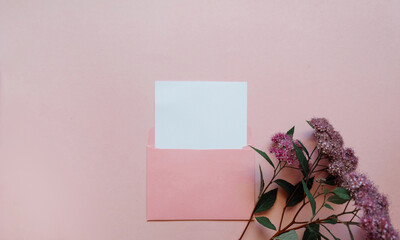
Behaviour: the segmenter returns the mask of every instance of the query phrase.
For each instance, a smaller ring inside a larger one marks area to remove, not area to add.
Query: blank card
[[[247,145],[247,82],[220,82],[198,81],[156,81],[155,86],[155,147],[163,149],[241,149]]]

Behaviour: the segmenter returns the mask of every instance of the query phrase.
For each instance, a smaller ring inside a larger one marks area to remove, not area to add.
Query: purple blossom
[[[341,186],[345,188],[353,195],[357,192],[357,190],[363,186],[366,189],[372,188],[372,184],[373,185],[366,176],[353,171],[343,176],[341,183]]]
[[[343,139],[339,132],[335,131],[332,125],[328,121],[327,119],[323,118],[313,118],[310,122],[314,127],[315,131],[314,132],[314,136],[316,137],[318,150],[332,159],[339,157],[342,153],[343,149]]]
[[[334,130],[332,126],[327,119],[323,118],[314,118],[310,121],[314,128],[315,130],[319,132],[330,132],[334,131]]]
[[[347,189],[350,193],[355,202],[355,206],[363,211],[363,215],[360,220],[361,227],[367,232],[367,239],[371,240],[388,239],[398,239],[398,234],[391,224],[388,211],[389,203],[387,197],[379,193],[376,187],[365,175],[355,172],[351,172],[342,177],[341,186]]]
[[[399,237],[398,233],[391,224],[390,219],[388,215],[382,216],[378,216],[364,215],[360,220],[360,225],[367,233],[367,239],[370,240],[395,240],[399,239]]]
[[[399,239],[398,233],[391,224],[388,210],[389,204],[387,197],[379,193],[376,186],[363,174],[355,172],[358,163],[358,159],[351,148],[343,148],[343,140],[341,136],[325,118],[314,118],[310,121],[314,128],[314,136],[316,137],[318,150],[329,159],[328,173],[337,177],[337,181],[340,186],[348,190],[354,201],[356,207],[363,211],[363,215],[360,219],[360,226],[366,231],[368,240],[392,240]]]
[[[334,176],[341,177],[347,173],[351,172],[355,170],[358,164],[358,159],[351,148],[343,148],[344,141],[339,132],[335,131],[333,127],[326,118],[314,118],[309,122],[315,127],[314,136],[316,137],[318,150],[327,157],[330,163],[328,167],[328,172]]]
[[[353,198],[355,202],[355,206],[356,206],[363,210],[364,214],[388,214],[388,210],[389,204],[387,197],[379,193],[376,187],[370,182],[368,184],[363,186],[358,189],[358,191],[353,194]]]
[[[354,155],[354,151],[350,148],[345,148],[340,151],[341,153],[336,155],[336,157],[331,159],[331,162],[327,171],[331,174],[335,176],[342,176],[347,173],[351,172],[355,170],[358,164],[358,158]]]
[[[348,172],[354,171],[357,167],[358,163],[358,157],[355,156],[354,151],[353,149],[349,148],[345,148],[343,152],[342,159],[340,160],[344,161],[347,169],[345,170]]]
[[[363,215],[365,216],[361,217],[360,221],[360,225],[365,231],[369,232],[373,232],[375,229],[374,222],[374,220],[373,216],[369,215]]]
[[[271,153],[280,161],[286,162],[287,164],[292,165],[298,162],[295,151],[293,145],[293,140],[291,136],[287,134],[283,133],[277,133],[270,139],[273,143],[270,149],[270,153]],[[301,146],[297,141],[295,144],[300,147],[302,147]]]

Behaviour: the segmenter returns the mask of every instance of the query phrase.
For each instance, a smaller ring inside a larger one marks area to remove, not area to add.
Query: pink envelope
[[[255,203],[254,192],[254,161],[255,157],[254,150],[247,146],[240,149],[202,150],[178,149],[160,149],[154,147],[154,129],[150,129],[147,148],[147,220],[248,220]],[[248,129],[248,143],[250,140],[250,129]]]

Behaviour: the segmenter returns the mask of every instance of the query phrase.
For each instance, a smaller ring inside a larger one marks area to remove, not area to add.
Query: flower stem
[[[282,166],[281,163],[280,161],[274,170],[273,176],[269,182],[260,194],[253,210],[249,219],[248,220],[246,225],[239,239],[240,240],[242,239],[245,233],[249,226],[252,219],[255,214],[257,207],[259,201],[261,197],[266,191],[273,182],[276,177],[281,171],[282,169],[286,167],[286,163],[285,162]]]
[[[295,224],[298,223],[293,218],[293,221],[286,226],[286,227],[281,230],[277,231],[270,239],[271,240],[275,237],[287,232],[294,230],[300,229],[307,226],[307,225],[315,223],[323,223],[323,222],[332,218],[332,216],[326,218],[317,220],[310,222],[304,223],[298,226],[291,228],[290,227]],[[349,212],[344,212],[334,216],[336,218],[342,215],[349,214],[353,214],[357,211],[354,210]],[[303,204],[301,208],[304,207],[305,204]],[[345,223],[347,222],[343,222],[341,223]],[[298,212],[300,212],[299,210]]]

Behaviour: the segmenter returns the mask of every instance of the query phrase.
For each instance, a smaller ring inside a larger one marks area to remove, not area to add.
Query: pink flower
[[[348,190],[355,203],[356,207],[362,210],[363,214],[360,220],[360,225],[367,233],[367,240],[392,240],[399,239],[398,233],[391,224],[388,211],[389,203],[387,197],[379,193],[376,187],[365,175],[355,172],[358,163],[358,159],[351,148],[343,148],[343,140],[341,136],[325,118],[313,118],[310,122],[313,126],[315,130],[314,135],[316,137],[318,150],[329,159],[328,172],[332,175],[337,177],[337,181],[340,186]]]
[[[310,121],[314,128],[315,130],[319,132],[326,132],[330,133],[334,131],[334,130],[332,126],[327,119],[323,118],[314,118]]]
[[[314,134],[317,140],[317,147],[320,151],[321,152],[331,158],[335,158],[339,155],[342,154],[343,140],[341,136],[338,132],[334,131],[328,132],[315,131]]]
[[[350,148],[346,148],[342,150],[340,154],[337,154],[335,158],[331,159],[331,163],[329,165],[328,172],[333,175],[336,176],[342,176],[347,173],[351,172],[355,170],[358,164],[358,158],[354,155],[354,151]]]
[[[367,189],[371,188],[373,185],[365,175],[357,173],[358,172],[350,172],[342,177],[341,180],[341,186],[346,189],[353,195],[357,192],[357,190],[363,186]]]
[[[367,239],[370,240],[395,240],[399,239],[399,236],[397,232],[393,227],[390,221],[390,219],[388,215],[380,216],[368,215],[364,215],[360,220],[360,225],[363,229],[367,231]]]
[[[280,161],[286,162],[287,164],[292,165],[298,162],[295,151],[293,145],[293,140],[291,136],[287,134],[283,133],[277,133],[270,139],[273,143],[270,149],[270,153],[271,153]],[[301,146],[297,141],[295,144],[300,147],[302,147]]]
[[[398,234],[391,224],[388,211],[389,203],[386,196],[379,193],[376,187],[365,175],[354,172],[351,172],[342,177],[341,186],[347,189],[350,193],[355,202],[355,206],[356,206],[363,211],[363,215],[360,220],[361,227],[367,232],[367,236],[369,240],[388,239],[398,239]]]

